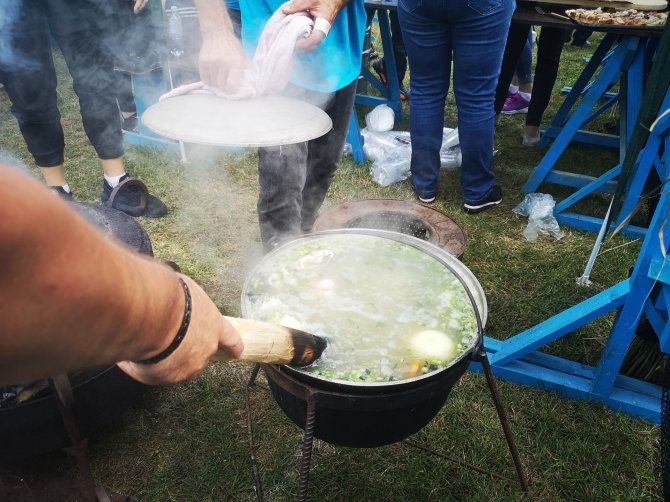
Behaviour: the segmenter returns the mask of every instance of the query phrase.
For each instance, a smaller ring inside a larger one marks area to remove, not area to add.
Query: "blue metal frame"
[[[645,313],[659,339],[662,352],[670,353],[670,325],[668,313],[670,296],[670,231],[662,232],[666,227],[670,228],[670,145],[670,115],[659,120],[643,150],[639,154],[636,169],[648,173],[652,166],[658,170],[661,179],[666,181],[657,208],[643,242],[640,253],[630,277],[531,328],[503,341],[485,337],[485,344],[494,373],[501,378],[525,385],[547,389],[569,398],[602,402],[613,409],[660,424],[661,387],[618,374],[641,317]],[[619,309],[607,342],[595,368],[538,351],[539,349],[595,319],[617,309]],[[670,92],[664,104],[670,104]]]
[[[656,41],[646,37],[626,36],[617,40],[615,35],[607,34],[597,49],[554,118],[548,130],[544,132],[542,142],[554,141],[523,187],[524,192],[534,192],[544,181],[577,188],[577,191],[557,204],[554,213],[559,223],[583,230],[598,232],[603,223],[603,219],[567,211],[576,203],[595,192],[613,192],[617,185],[616,180],[621,168],[619,164],[598,177],[553,169],[559,158],[571,142],[587,140],[592,144],[619,148],[621,162],[624,158],[627,142],[633,129],[643,94],[644,78],[652,54],[656,47]],[[619,136],[594,134],[580,129],[617,102],[620,103]],[[639,168],[627,188],[627,198],[618,218],[613,221],[613,227],[617,227],[638,201],[648,172]],[[626,223],[620,233],[635,238],[643,238],[646,232],[645,228]],[[617,97],[606,98],[610,89],[617,83],[621,84]],[[594,112],[594,108],[603,97],[608,100]],[[603,65],[599,74],[590,82],[599,65]]]
[[[156,103],[161,95],[168,91],[168,89],[162,68],[156,68],[155,70],[145,73],[132,75],[133,90],[138,116],[141,120],[142,115],[151,104]],[[140,120],[137,132],[124,132],[124,139],[127,143],[139,146],[149,146],[179,150],[180,146],[179,142],[165,138],[152,132],[144,126]]]
[[[361,67],[361,76],[378,90],[382,97],[370,96],[366,94],[357,94],[355,102],[359,104],[374,106],[385,104],[393,109],[397,120],[403,120],[402,102],[400,97],[399,84],[397,76],[397,69],[391,35],[389,15],[389,10],[395,10],[398,3],[394,1],[376,2],[367,1],[366,6],[370,12],[376,11],[383,51],[388,84],[384,84],[366,67]]]
[[[398,121],[403,120],[402,102],[400,97],[399,84],[397,76],[397,69],[391,35],[389,15],[389,11],[397,9],[397,2],[393,0],[381,2],[372,0],[368,0],[365,7],[370,11],[369,22],[373,22],[373,14],[376,12],[384,56],[384,60],[388,82],[385,86],[367,67],[362,67],[360,75],[366,82],[374,87],[382,96],[378,97],[360,93],[356,94],[354,109],[346,141],[352,145],[352,151],[355,162],[360,163],[366,162],[363,150],[363,139],[360,134],[356,113],[355,105],[377,106],[381,104],[385,104],[392,108]]]

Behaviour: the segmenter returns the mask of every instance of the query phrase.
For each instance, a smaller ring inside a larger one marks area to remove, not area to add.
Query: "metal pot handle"
[[[449,263],[442,262],[459,281],[465,290],[467,294],[474,311],[477,325],[478,340],[474,347],[474,350],[469,354],[469,358],[475,361],[479,361],[481,358],[480,354],[483,349],[484,332],[484,328],[481,315],[477,304],[473,294],[466,282],[452,267]]]

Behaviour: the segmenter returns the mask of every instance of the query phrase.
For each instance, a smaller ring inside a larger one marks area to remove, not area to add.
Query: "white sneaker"
[[[433,203],[436,199],[436,196],[428,197],[417,196],[419,201],[423,203],[429,204]]]
[[[528,136],[524,131],[522,138],[522,142],[523,146],[533,147],[537,145],[540,142],[541,136],[534,137]]]

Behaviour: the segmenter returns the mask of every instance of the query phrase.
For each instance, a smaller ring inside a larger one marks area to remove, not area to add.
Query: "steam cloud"
[[[0,3],[0,71],[33,70],[37,69],[36,62],[27,58],[25,54],[17,51],[13,46],[12,39],[16,29],[16,23],[20,15],[20,9],[22,2],[6,0]]]

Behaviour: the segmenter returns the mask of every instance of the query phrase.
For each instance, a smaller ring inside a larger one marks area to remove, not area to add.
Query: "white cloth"
[[[159,101],[184,94],[201,93],[214,94],[218,96],[233,100],[248,99],[264,95],[268,95],[281,93],[288,83],[291,75],[293,59],[296,42],[301,38],[309,37],[315,23],[306,11],[286,16],[282,11],[284,4],[269,19],[263,31],[250,66],[244,70],[240,87],[235,92],[230,93],[208,86],[201,81],[181,86],[161,96]]]

